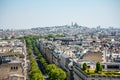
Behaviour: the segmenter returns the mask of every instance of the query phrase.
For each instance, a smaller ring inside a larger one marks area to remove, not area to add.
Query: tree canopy
[[[97,72],[97,73],[102,71],[102,66],[100,62],[97,62],[96,64],[96,68],[95,72]]]
[[[88,69],[87,63],[83,63],[82,70],[85,71]]]
[[[50,78],[50,80],[62,80],[66,79],[66,73],[60,68],[59,68],[54,64],[49,64],[47,67],[47,71]]]

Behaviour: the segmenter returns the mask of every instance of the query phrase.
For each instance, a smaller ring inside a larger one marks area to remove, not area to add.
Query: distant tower
[[[74,26],[72,21],[71,26]]]
[[[77,27],[78,27],[78,25],[75,21],[74,26]]]
[[[98,25],[96,29],[99,31],[101,30],[101,26],[99,24],[99,27]]]

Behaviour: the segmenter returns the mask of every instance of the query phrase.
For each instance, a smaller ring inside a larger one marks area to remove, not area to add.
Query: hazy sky
[[[4,29],[8,28],[13,29],[20,29],[27,28],[49,26],[71,24],[71,22],[76,22],[80,25],[91,27],[95,27],[99,25],[106,27],[107,26],[111,26],[120,27],[120,0],[0,0],[0,28],[4,28]]]

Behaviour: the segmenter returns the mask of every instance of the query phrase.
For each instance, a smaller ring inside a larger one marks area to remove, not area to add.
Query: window
[[[13,70],[13,67],[11,67],[11,70]]]
[[[14,71],[16,68],[17,67],[14,67]]]
[[[14,66],[14,68],[12,65],[11,70],[18,70],[18,66]]]
[[[18,67],[16,65],[16,70],[18,70]]]
[[[103,70],[105,67],[105,65],[102,65]]]

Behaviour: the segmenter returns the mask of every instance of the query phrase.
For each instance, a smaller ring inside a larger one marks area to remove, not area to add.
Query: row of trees
[[[37,56],[41,63],[43,67],[49,76],[50,80],[62,80],[66,79],[66,73],[60,68],[59,68],[54,64],[48,64],[47,60],[44,58],[37,47],[37,43],[36,40],[40,37],[32,36],[31,35],[26,37],[25,38],[27,44],[29,56],[30,55],[31,55],[33,51],[36,56]],[[30,74],[32,74],[31,71]]]
[[[44,76],[43,78],[42,74],[37,66],[36,60],[31,57],[30,58],[30,64],[31,68],[29,73],[30,79],[31,80],[44,80]]]
[[[29,37],[30,38],[31,37],[35,39],[44,38],[46,39],[58,37],[64,37],[64,35],[58,34],[50,34],[46,36],[31,36],[33,35],[25,36],[28,38]],[[25,37],[20,37],[17,39],[24,39]]]
[[[30,73],[29,71],[30,80],[44,80],[44,78],[38,67],[36,60],[34,59],[32,55],[33,53],[32,48],[33,50],[31,39],[31,37],[24,37],[24,38],[26,42],[27,50],[30,57]]]
[[[100,62],[97,62],[96,65],[95,73],[103,72],[102,71],[102,66]],[[82,69],[85,73],[86,72],[88,71],[88,67],[87,63],[83,63]]]
[[[33,48],[35,55],[37,55],[45,70],[49,76],[49,79],[52,80],[64,80],[66,77],[66,73],[60,68],[59,68],[54,64],[48,64],[48,63],[44,57],[42,55],[37,47],[36,38],[33,37],[32,41],[33,47]]]

